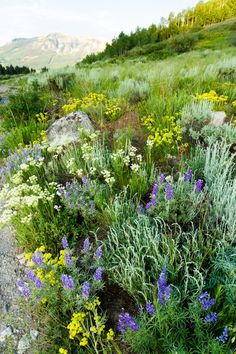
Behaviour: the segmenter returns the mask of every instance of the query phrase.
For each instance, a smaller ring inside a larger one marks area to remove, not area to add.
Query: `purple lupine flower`
[[[156,205],[157,199],[156,195],[153,194],[151,198],[151,202],[153,206]]]
[[[87,253],[89,250],[90,245],[89,238],[89,237],[85,239],[83,245],[83,249],[84,253]]]
[[[123,334],[128,328],[132,330],[133,332],[137,332],[140,328],[138,324],[134,321],[133,317],[128,313],[123,313],[119,315],[118,327],[117,328],[119,332]]]
[[[165,187],[166,198],[168,201],[172,199],[173,199],[174,195],[174,191],[172,185],[169,183],[167,183]]]
[[[70,275],[62,274],[61,278],[63,286],[64,286],[64,288],[70,289],[74,289],[75,287],[73,279]]]
[[[43,262],[43,255],[41,251],[39,250],[36,251],[36,252],[32,254],[32,260],[35,264],[37,266],[42,264]]]
[[[26,273],[26,274],[29,280],[31,281],[35,281],[36,276],[33,270],[31,270]]]
[[[167,285],[167,271],[166,267],[163,267],[162,271],[159,278],[157,282],[158,292],[158,299],[161,305],[166,305],[167,301],[169,301],[172,290],[172,289],[171,285]]]
[[[144,308],[141,304],[140,306],[139,304],[138,309],[139,314],[142,314],[144,312]]]
[[[65,249],[69,250],[69,247],[68,242],[66,237],[63,237],[62,240],[62,247]]]
[[[143,209],[142,205],[139,204],[137,207],[137,211],[138,215],[142,215],[143,213]]]
[[[214,305],[215,301],[215,299],[214,298],[210,299],[210,296],[208,292],[206,291],[207,292],[202,293],[199,298],[199,301],[201,305],[204,310],[208,310],[208,308]]]
[[[42,282],[40,278],[36,276],[35,279],[35,284],[36,288],[41,288],[43,286]]]
[[[18,279],[17,282],[18,287],[22,287],[26,284],[25,283],[22,279]]]
[[[154,305],[153,305],[151,301],[148,301],[146,304],[146,311],[149,313],[147,314],[154,315],[156,314],[156,310]]]
[[[67,253],[65,254],[65,258],[66,266],[70,267],[68,266],[72,266],[72,261],[71,257],[69,253]]]
[[[153,206],[152,202],[148,202],[145,206],[145,207],[147,210],[151,208]]]
[[[202,179],[198,179],[195,184],[195,190],[197,193],[201,192],[204,186],[204,181]]]
[[[90,285],[88,281],[85,281],[82,285],[82,297],[84,298],[88,298],[90,293]]]
[[[88,186],[88,185],[90,182],[91,181],[88,175],[86,175],[82,177],[82,182],[84,186]]]
[[[96,251],[95,253],[95,257],[98,259],[100,259],[101,258],[103,253],[102,250],[102,246],[99,246]]]
[[[190,182],[192,178],[193,173],[192,175],[192,169],[188,169],[188,171],[184,173],[184,177],[183,178],[185,182]]]
[[[218,320],[218,316],[216,312],[213,312],[209,313],[206,317],[205,315],[204,321],[207,323],[213,323],[217,321]]]
[[[163,184],[165,180],[165,178],[164,174],[161,174],[159,178],[160,185],[161,184]]]
[[[152,195],[156,195],[158,191],[159,185],[158,187],[158,183],[154,183],[152,193]]]
[[[17,282],[18,287],[20,291],[25,298],[29,298],[31,294],[31,292],[28,286],[22,279],[18,279]]]
[[[228,327],[226,326],[223,331],[221,335],[217,338],[221,343],[225,343],[227,341],[228,337]]]
[[[97,281],[101,281],[102,279],[102,268],[100,267],[98,267],[95,272],[94,277],[95,280]]]

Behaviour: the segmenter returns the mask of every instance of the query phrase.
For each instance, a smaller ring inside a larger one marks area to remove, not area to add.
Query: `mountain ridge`
[[[39,68],[43,66],[54,67],[59,67],[68,65],[72,65],[81,60],[87,55],[93,53],[97,53],[105,48],[105,40],[94,38],[78,36],[72,36],[55,32],[47,35],[39,36],[28,38],[13,38],[11,41],[0,47],[0,63],[4,65],[16,65],[20,66],[24,65],[36,68]]]

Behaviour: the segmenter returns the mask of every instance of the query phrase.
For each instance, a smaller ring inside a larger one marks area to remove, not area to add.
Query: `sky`
[[[158,24],[162,16],[166,18],[171,11],[175,13],[189,7],[193,7],[199,0],[0,0],[0,46],[14,38],[25,37],[31,37],[45,35],[56,32],[71,35],[76,35],[85,37],[102,38],[108,41],[115,37],[122,31],[128,33],[138,27],[147,27],[153,23]]]

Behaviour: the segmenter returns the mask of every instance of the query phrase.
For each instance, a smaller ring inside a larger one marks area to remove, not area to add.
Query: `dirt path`
[[[0,229],[0,353],[3,354],[16,354],[30,353],[29,349],[29,330],[25,324],[28,322],[18,303],[20,295],[18,288],[17,290],[16,282],[18,278],[22,277],[24,271],[23,258],[23,254],[17,255],[17,246],[15,241],[14,234],[10,227],[4,229]]]

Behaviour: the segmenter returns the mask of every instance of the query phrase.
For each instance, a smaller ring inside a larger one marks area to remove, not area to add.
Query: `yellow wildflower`
[[[68,354],[68,351],[66,349],[62,348],[59,349],[59,354]]]
[[[108,329],[110,330],[107,332],[107,340],[110,341],[114,339],[114,331],[112,329]]]
[[[80,342],[80,346],[85,346],[88,344],[88,340],[87,337],[83,337],[81,341]]]

